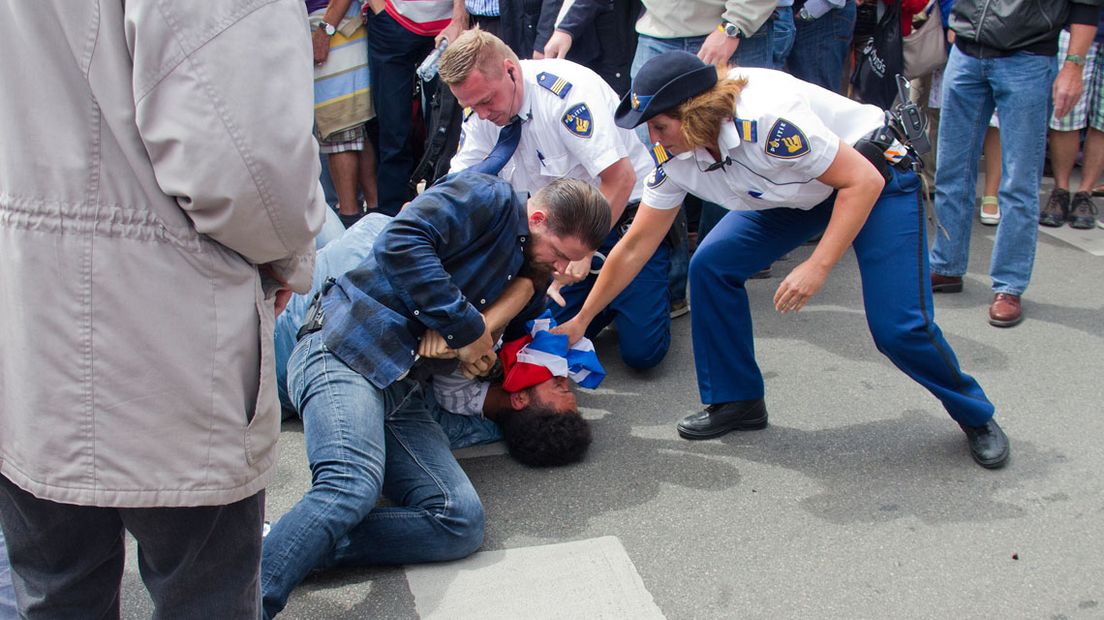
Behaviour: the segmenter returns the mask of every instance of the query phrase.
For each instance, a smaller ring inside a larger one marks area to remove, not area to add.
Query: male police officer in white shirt
[[[490,34],[474,28],[460,36],[442,55],[438,73],[466,109],[460,148],[450,164],[453,172],[471,167],[506,178],[518,192],[532,193],[558,178],[576,178],[596,185],[610,204],[614,226],[594,261],[600,261],[627,228],[642,194],[642,181],[655,165],[632,131],[616,127],[612,113],[619,101],[615,92],[593,71],[567,60],[520,60],[504,43]],[[661,245],[629,287],[591,325],[588,333],[591,337],[612,321],[617,322],[622,358],[629,366],[642,369],[653,367],[664,358],[671,338],[667,284],[669,248]],[[575,283],[560,290],[564,307],[549,304],[558,322],[574,317],[594,282],[591,259],[575,262],[557,279],[566,284]]]

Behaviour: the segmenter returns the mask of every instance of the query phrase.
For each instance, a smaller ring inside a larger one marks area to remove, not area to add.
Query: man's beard
[[[533,252],[537,238],[535,233],[530,232],[530,236],[529,243],[524,246],[524,255],[525,263],[522,268],[522,272],[530,275],[535,283],[551,278],[554,271],[553,266],[541,263],[536,261]]]

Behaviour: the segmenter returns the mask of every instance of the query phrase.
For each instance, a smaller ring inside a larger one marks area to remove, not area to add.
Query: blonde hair
[[[718,82],[710,89],[687,100],[665,113],[674,119],[682,122],[681,135],[689,148],[717,146],[721,126],[728,120],[735,117],[736,102],[747,82],[747,77],[732,79],[727,78],[727,68],[717,67]]]
[[[511,59],[516,65],[519,61],[517,56],[501,39],[477,27],[463,32],[454,42],[450,42],[439,62],[438,69],[441,80],[447,85],[457,85],[467,80],[473,70],[477,69],[487,78],[500,78],[504,70],[503,63],[504,59]]]

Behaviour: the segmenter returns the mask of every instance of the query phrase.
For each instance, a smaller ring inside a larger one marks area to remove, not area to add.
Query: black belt
[[[885,153],[893,144],[897,138],[892,129],[884,125],[870,132],[854,143],[854,148],[868,160],[872,163],[887,182],[891,179],[889,168],[891,165],[901,170],[908,170],[912,168],[913,160],[907,153],[897,162],[892,164],[886,159]]]

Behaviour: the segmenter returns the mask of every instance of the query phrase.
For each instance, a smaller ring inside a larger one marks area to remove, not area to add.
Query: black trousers
[[[126,552],[124,531],[129,531],[137,541],[139,570],[155,606],[154,618],[259,618],[259,570],[264,504],[264,491],[230,505],[174,508],[107,508],[69,505],[36,498],[0,475],[0,522],[6,537],[18,607],[24,617],[57,619],[118,618],[120,614],[120,589]]]

